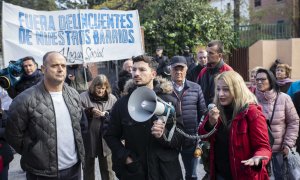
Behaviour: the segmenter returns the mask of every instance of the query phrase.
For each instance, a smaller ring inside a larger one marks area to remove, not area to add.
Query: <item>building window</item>
[[[254,5],[255,7],[260,6],[261,6],[261,0],[254,0]]]

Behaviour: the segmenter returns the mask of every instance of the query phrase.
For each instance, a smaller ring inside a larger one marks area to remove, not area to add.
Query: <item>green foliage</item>
[[[210,41],[215,39],[222,40],[227,52],[234,46],[234,39],[235,37],[233,27],[233,22],[226,15],[222,14],[217,10],[209,6],[206,2],[195,0],[159,0],[151,3],[143,10],[140,13],[142,24],[145,28],[145,38],[146,50],[149,52],[153,52],[157,45],[164,46],[169,55],[174,55],[179,53],[182,48],[186,45],[194,49],[199,46],[205,46]]]
[[[47,11],[56,10],[57,8],[56,3],[55,5],[55,0],[5,0],[5,2],[20,6],[27,8],[38,10],[43,10]]]
[[[87,3],[86,5],[84,0],[75,1],[67,0],[55,0],[58,2],[60,10],[61,9],[77,9],[75,8],[81,9],[85,9],[87,7]]]
[[[138,5],[144,0],[108,0],[110,1],[106,1],[98,5],[94,5],[93,8],[96,9],[108,8],[114,10],[130,10],[137,9],[137,5]]]

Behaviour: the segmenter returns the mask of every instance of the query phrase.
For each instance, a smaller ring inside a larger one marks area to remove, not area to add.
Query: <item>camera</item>
[[[16,61],[12,60],[10,61],[8,67],[0,70],[0,86],[5,89],[8,89],[14,86],[17,81],[18,81],[18,77],[22,75],[23,72],[22,63],[23,62],[22,59]]]

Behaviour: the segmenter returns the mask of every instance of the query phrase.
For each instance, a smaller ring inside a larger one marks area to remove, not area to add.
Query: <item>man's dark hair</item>
[[[270,89],[273,89],[277,92],[281,91],[280,90],[279,85],[278,85],[275,77],[273,73],[269,70],[262,68],[261,68],[257,70],[256,75],[259,73],[265,73],[267,75],[267,79],[268,79],[270,85]]]
[[[141,56],[137,56],[132,58],[133,62],[133,64],[137,62],[144,61],[142,62],[148,63],[150,68],[156,71],[158,66],[158,63],[156,61],[155,62],[151,56],[143,55],[139,55]]]
[[[22,63],[24,63],[26,61],[31,60],[37,65],[36,61],[35,60],[32,56],[27,56],[23,58],[22,59]]]
[[[207,46],[210,47],[216,46],[216,44],[218,48],[217,51],[219,53],[223,53],[224,51],[224,47],[223,43],[219,40],[213,40],[209,42]]]

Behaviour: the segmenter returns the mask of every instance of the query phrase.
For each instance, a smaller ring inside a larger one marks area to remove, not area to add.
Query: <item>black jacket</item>
[[[8,116],[8,120],[6,128],[6,135],[7,141],[18,153],[22,155],[21,164],[22,169],[36,175],[51,177],[57,177],[58,168],[57,153],[57,138],[56,127],[55,110],[51,96],[44,86],[44,80],[39,83],[23,92],[23,93],[16,97],[10,106]],[[85,154],[81,131],[81,127],[86,127],[87,123],[86,118],[82,112],[81,104],[79,96],[75,89],[71,88],[64,84],[62,94],[70,114],[74,136],[76,149],[78,154],[78,159],[82,161],[84,166],[84,156]]]
[[[134,87],[129,89],[129,93],[118,100],[112,109],[110,123],[107,132],[104,137],[112,152],[113,169],[119,179],[141,180],[146,179],[152,180],[165,179],[170,179],[175,180],[182,179],[182,174],[180,165],[178,159],[179,149],[182,143],[183,137],[175,131],[174,135],[170,143],[166,141],[162,138],[158,139],[151,135],[151,129],[153,122],[158,117],[154,116],[149,120],[144,122],[136,122],[130,117],[127,106],[131,92],[137,87]],[[176,103],[176,99],[171,96],[171,95],[161,91],[161,87],[165,87],[166,83],[162,83],[155,86],[155,93],[167,102],[172,102],[172,104]],[[167,122],[166,129],[169,131],[173,124],[173,123],[170,117]],[[132,157],[133,163],[125,165],[125,161],[128,156]],[[182,125],[179,118],[177,118],[177,126],[182,128]],[[172,85],[169,81],[167,86],[171,91],[168,93],[172,93]],[[121,139],[125,139],[125,145],[121,143]],[[166,132],[167,136],[168,132]]]
[[[215,66],[213,67],[208,63],[206,67],[202,69],[199,75],[198,84],[201,86],[205,100],[207,106],[208,105],[213,102],[215,88],[215,84],[214,80],[216,76],[222,73],[222,72],[232,70],[232,68],[228,65],[222,60]]]
[[[43,79],[43,75],[41,71],[38,68],[33,74],[29,76],[25,74],[23,74],[13,87],[9,88],[7,91],[9,95],[12,99],[14,98],[25,90],[35,85]]]
[[[186,80],[182,91],[182,95],[181,96],[174,90],[172,94],[177,100],[178,106],[180,106],[180,110],[179,112],[181,116],[183,123],[184,128],[184,132],[190,135],[196,135],[201,117],[205,114],[207,110],[204,97],[201,89],[200,85],[197,84],[193,82]],[[191,139],[186,139],[184,142],[184,146],[187,147],[191,146],[196,144],[196,141]]]
[[[199,64],[190,70],[188,70],[188,72],[186,76],[186,79],[193,82],[197,83],[197,79],[199,74],[201,71],[205,66],[202,66]]]
[[[164,78],[170,79],[170,69],[168,68],[169,64],[169,60],[167,56],[163,56],[159,57],[157,55],[154,59],[158,64],[157,71],[157,75],[162,76]]]

